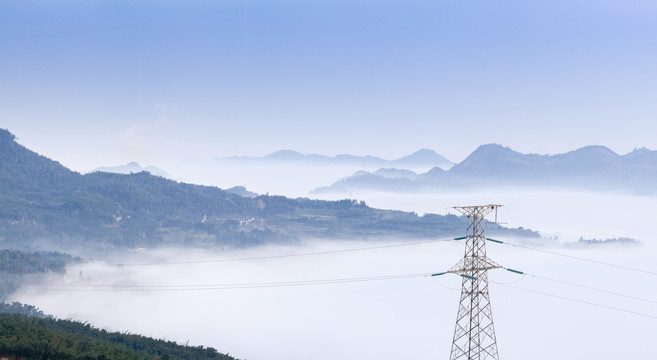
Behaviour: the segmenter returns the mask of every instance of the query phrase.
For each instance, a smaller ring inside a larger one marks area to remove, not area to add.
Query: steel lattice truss
[[[491,212],[496,210],[501,205],[486,205],[479,206],[455,207],[461,212],[468,217],[469,221],[464,257],[449,272],[458,274],[462,276],[462,287],[456,324],[451,352],[450,360],[463,359],[474,360],[499,359],[493,322],[488,286],[487,270],[501,267],[486,256],[484,217]]]

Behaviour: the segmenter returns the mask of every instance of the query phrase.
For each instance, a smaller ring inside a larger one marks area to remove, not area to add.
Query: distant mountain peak
[[[407,156],[394,160],[388,160],[371,155],[365,155],[339,154],[335,156],[329,156],[318,154],[304,154],[293,150],[283,149],[262,157],[236,156],[216,159],[225,161],[274,162],[282,162],[311,164],[322,165],[354,165],[371,168],[391,167],[400,168],[412,168],[416,170],[420,168],[428,169],[437,166],[446,169],[451,167],[455,164],[431,149],[421,149]]]
[[[81,175],[16,143],[8,132],[0,132],[0,201],[2,208],[0,227],[2,245],[9,248],[34,246],[38,244],[79,249],[81,245],[102,250],[136,247],[185,247],[224,248],[287,242],[291,243],[311,238],[363,239],[369,237],[413,238],[428,237],[450,237],[462,230],[463,223],[459,218],[435,215],[430,217],[398,211],[374,209],[354,200],[327,201],[304,198],[293,199],[280,196],[259,195],[248,191],[245,187],[236,187],[225,191],[213,186],[187,184],[140,172],[128,175],[100,172]],[[499,229],[504,233],[535,237],[539,234],[523,229]],[[411,183],[406,179],[383,179],[386,183]],[[358,221],[341,221],[345,214],[356,217]]]
[[[561,155],[555,155],[554,158],[560,158],[571,159],[571,161],[601,161],[612,162],[620,160],[620,156],[608,148],[604,146],[596,145],[590,145],[569,152]]]
[[[518,158],[523,156],[522,154],[515,151],[508,147],[505,147],[499,144],[486,144],[480,146],[474,151],[462,162],[455,167],[461,167],[465,165],[477,163],[489,163],[504,159]]]
[[[496,152],[515,153],[516,152],[509,147],[500,144],[494,143],[490,143],[488,144],[484,144],[479,146],[473,153],[473,154],[479,152],[485,152],[489,153]]]
[[[394,164],[398,166],[400,165],[405,166],[428,166],[433,167],[437,166],[446,169],[451,167],[455,164],[443,156],[430,149],[423,148],[411,154],[393,161]]]
[[[447,189],[480,189],[500,187],[513,187],[585,189],[591,191],[628,191],[638,194],[657,194],[657,151],[638,149],[626,155],[620,156],[605,146],[597,145],[586,146],[566,153],[553,155],[526,154],[520,153],[499,144],[486,144],[480,146],[463,161],[446,171],[436,167],[405,182],[384,181],[382,176],[376,179],[349,178],[328,187],[324,187],[322,191],[344,191],[372,189],[391,191],[443,191]]]
[[[124,165],[105,167],[100,167],[93,170],[92,172],[104,172],[122,174],[129,174],[134,173],[147,172],[153,175],[160,176],[166,178],[173,179],[173,176],[167,172],[154,166],[149,166],[143,167],[138,163],[133,161],[128,163]]]
[[[284,149],[280,150],[265,156],[264,158],[270,159],[285,160],[294,160],[301,159],[305,157],[305,155],[296,151],[287,149]]]
[[[421,148],[423,149],[418,150],[407,156],[407,157],[414,156],[433,156],[438,155],[435,151],[430,149],[425,148]]]
[[[569,153],[577,153],[596,154],[600,154],[619,155],[607,147],[606,146],[598,145],[589,145],[572,151]]]

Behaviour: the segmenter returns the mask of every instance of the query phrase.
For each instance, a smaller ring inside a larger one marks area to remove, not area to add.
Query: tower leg
[[[486,257],[484,216],[495,210],[501,205],[459,207],[455,208],[468,217],[469,223],[464,258],[449,272],[460,274],[462,278],[462,287],[455,329],[451,351],[450,360],[462,359],[473,360],[479,360],[490,359],[499,360],[488,288],[487,270],[501,267]]]

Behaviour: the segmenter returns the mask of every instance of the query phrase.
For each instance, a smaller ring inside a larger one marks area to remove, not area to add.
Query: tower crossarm
[[[494,211],[497,211],[498,208],[504,206],[497,204],[487,204],[489,205],[473,206],[458,206],[452,207],[468,217],[473,216],[481,217],[482,218]]]
[[[492,260],[488,258],[466,258],[468,257],[462,259],[446,273],[463,274],[469,274],[481,271],[494,270],[492,269],[504,268]]]

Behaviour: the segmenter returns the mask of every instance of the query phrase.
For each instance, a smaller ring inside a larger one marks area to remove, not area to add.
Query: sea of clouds
[[[298,246],[272,246],[216,252],[185,249],[163,249],[98,258],[89,264],[70,266],[65,277],[53,277],[46,284],[26,285],[9,299],[32,304],[57,317],[88,321],[98,327],[141,334],[196,345],[211,346],[241,359],[259,360],[288,359],[432,359],[449,357],[460,292],[460,278],[454,275],[315,285],[227,289],[198,289],[203,285],[214,285],[289,282],[412,274],[429,274],[450,269],[463,255],[463,242],[450,241],[315,255],[230,261],[218,261],[370,247],[391,244],[374,241],[356,242],[337,239],[329,241],[310,241]],[[426,213],[454,213],[452,206],[494,203],[503,205],[498,214],[498,221],[539,230],[547,239],[543,245],[516,239],[500,239],[534,248],[651,272],[643,273],[534,250],[492,243],[487,243],[488,256],[502,265],[540,277],[522,276],[499,269],[489,272],[491,301],[501,359],[544,359],[567,358],[609,359],[645,357],[652,353],[652,335],[657,327],[657,244],[653,227],[657,206],[656,198],[574,192],[511,191],[459,194],[404,194],[372,193],[355,195],[372,206]],[[574,248],[561,246],[581,238],[632,237],[644,243],[640,246],[605,246]],[[609,292],[568,285],[563,281]],[[403,243],[414,239],[397,239],[391,243]]]

